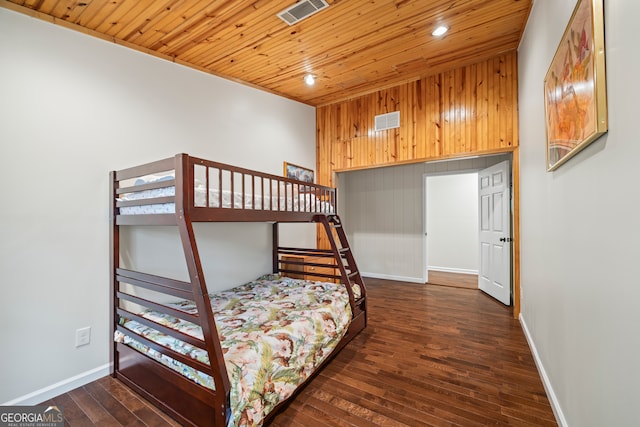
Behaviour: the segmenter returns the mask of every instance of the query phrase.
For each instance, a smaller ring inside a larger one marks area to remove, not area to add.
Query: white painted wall
[[[340,174],[338,192],[344,194],[345,201],[338,205],[345,224],[347,235],[360,271],[363,276],[423,282],[423,276],[420,257],[424,253],[422,231],[423,199],[421,168],[409,167],[387,167]]]
[[[639,426],[638,387],[640,383],[640,309],[640,281],[637,270],[640,235],[640,189],[638,126],[638,105],[640,86],[637,82],[637,71],[640,67],[640,50],[637,45],[637,27],[640,14],[640,2],[633,0],[604,1],[605,18],[609,132],[554,172],[545,172],[545,131],[543,97],[543,79],[575,4],[575,0],[536,0],[519,49],[519,86],[521,186],[521,264],[522,319],[536,353],[561,425],[574,427],[595,426]]]
[[[3,184],[0,217],[0,266],[2,293],[0,300],[0,339],[3,348],[0,366],[0,403],[16,402],[33,404],[108,371],[109,357],[108,171],[168,157],[180,152],[281,175],[283,160],[306,166],[315,166],[315,112],[314,108],[187,68],[0,8],[0,180]],[[202,253],[216,262],[204,262],[209,286],[226,287],[270,271],[270,224],[208,224],[196,227]],[[133,234],[124,244],[126,253],[144,253],[153,249],[158,254],[139,261],[172,276],[184,276],[182,254],[171,240],[178,238],[175,230],[161,229],[157,235],[146,231]],[[303,226],[283,231],[285,242],[315,246],[315,226]],[[87,326],[92,328],[92,343],[87,347],[74,348],[75,329]]]
[[[425,199],[424,175],[436,175],[449,172],[476,171],[508,159],[508,155],[495,156],[439,162],[423,163],[340,173],[338,177],[340,198],[339,203],[339,212],[342,218],[360,270],[363,276],[420,283],[424,283],[426,271],[424,233],[425,229],[424,220]]]
[[[474,274],[478,273],[479,263],[478,172],[461,174],[451,174],[428,176],[426,180],[426,209],[427,253],[428,269],[433,270]]]

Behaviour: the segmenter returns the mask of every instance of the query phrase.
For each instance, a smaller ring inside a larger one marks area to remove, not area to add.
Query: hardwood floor
[[[42,403],[44,405],[57,405],[63,408],[65,419],[65,426],[159,426],[181,426],[177,422],[114,378],[107,376],[81,387]]]
[[[432,285],[436,285],[456,287],[468,289],[478,289],[478,275],[474,274],[466,274],[445,272],[433,270],[428,270],[428,284]]]
[[[359,426],[557,426],[525,338],[518,321],[511,318],[511,310],[479,291],[442,286],[430,286],[366,278],[369,293],[368,304],[368,327],[340,352],[270,423],[271,427]],[[68,426],[103,425],[175,426],[179,425],[113,378],[106,377],[47,402],[63,406]]]

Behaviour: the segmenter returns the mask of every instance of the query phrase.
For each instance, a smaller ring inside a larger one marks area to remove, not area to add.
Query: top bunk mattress
[[[188,170],[184,172],[183,180],[191,180],[188,194],[183,194],[185,208],[214,208],[261,211],[324,214],[335,214],[335,189],[313,184],[194,158],[182,154],[190,163],[188,167],[192,169],[192,173]],[[150,172],[141,165],[140,170],[146,170],[146,174],[126,180],[117,180],[117,206],[119,215],[176,214],[176,187],[181,181],[176,175],[176,170]],[[127,170],[129,176],[135,174]]]
[[[236,191],[216,188],[208,188],[200,181],[196,180],[194,184],[194,207],[250,209],[288,211],[297,212],[318,212],[330,214],[336,212],[333,204],[310,192],[301,191],[290,183],[273,183],[270,187],[262,188],[257,193]],[[175,202],[168,203],[157,203],[128,206],[119,208],[122,215],[175,213]],[[175,185],[165,187],[127,193],[118,198],[118,201],[128,201],[175,197]],[[148,176],[136,179],[135,186],[151,183],[166,182],[173,182],[175,175],[166,175],[164,176]]]

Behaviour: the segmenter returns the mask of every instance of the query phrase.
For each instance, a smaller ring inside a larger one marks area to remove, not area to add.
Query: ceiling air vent
[[[390,113],[378,115],[375,116],[375,131],[379,131],[396,128],[400,128],[400,111]]]
[[[289,7],[278,14],[278,17],[285,21],[288,25],[292,25],[328,7],[330,5],[324,0],[303,0]]]

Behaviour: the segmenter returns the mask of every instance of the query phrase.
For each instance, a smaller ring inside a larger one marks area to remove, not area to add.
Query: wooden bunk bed
[[[296,318],[318,317],[321,322],[344,325],[330,332],[326,347],[311,349],[304,362],[312,362],[312,369],[295,368],[306,373],[297,380],[287,380],[298,388],[366,326],[366,289],[336,212],[336,193],[334,189],[179,154],[174,157],[110,173],[112,322],[115,339],[112,346],[114,376],[185,425],[216,426],[262,424],[296,392],[289,390],[283,400],[274,395],[273,379],[262,371],[250,375],[258,378],[251,395],[269,396],[269,402],[250,403],[263,407],[255,413],[239,413],[247,404],[236,382],[248,378],[236,359],[232,362],[227,360],[238,344],[238,338],[225,322],[241,312],[261,309],[256,307],[237,310],[237,295],[251,295],[253,299],[285,289],[294,288],[312,302],[324,307],[306,307],[303,314],[295,314]],[[239,288],[238,294],[209,295],[206,283],[193,229],[193,222],[273,222],[273,275]],[[190,281],[181,281],[121,267],[120,244],[120,227],[146,225],[178,226]],[[328,238],[332,249],[317,249],[280,247],[278,238],[279,224],[292,222],[320,223]],[[180,344],[176,349],[155,338],[157,334]],[[283,295],[290,305],[297,306],[299,294]],[[315,337],[287,337],[287,342],[315,341]],[[187,332],[174,329],[176,322],[193,326]],[[340,314],[331,317],[325,309],[333,303]],[[223,308],[233,305],[230,317],[224,317]],[[309,289],[323,293],[320,299],[310,295]],[[305,280],[292,279],[303,270]],[[271,350],[264,350],[256,358],[265,358]],[[160,298],[146,296],[149,291]],[[288,366],[287,360],[276,365]],[[270,367],[277,363],[267,360]],[[272,327],[259,326],[266,331]],[[244,347],[258,345],[252,342]]]

